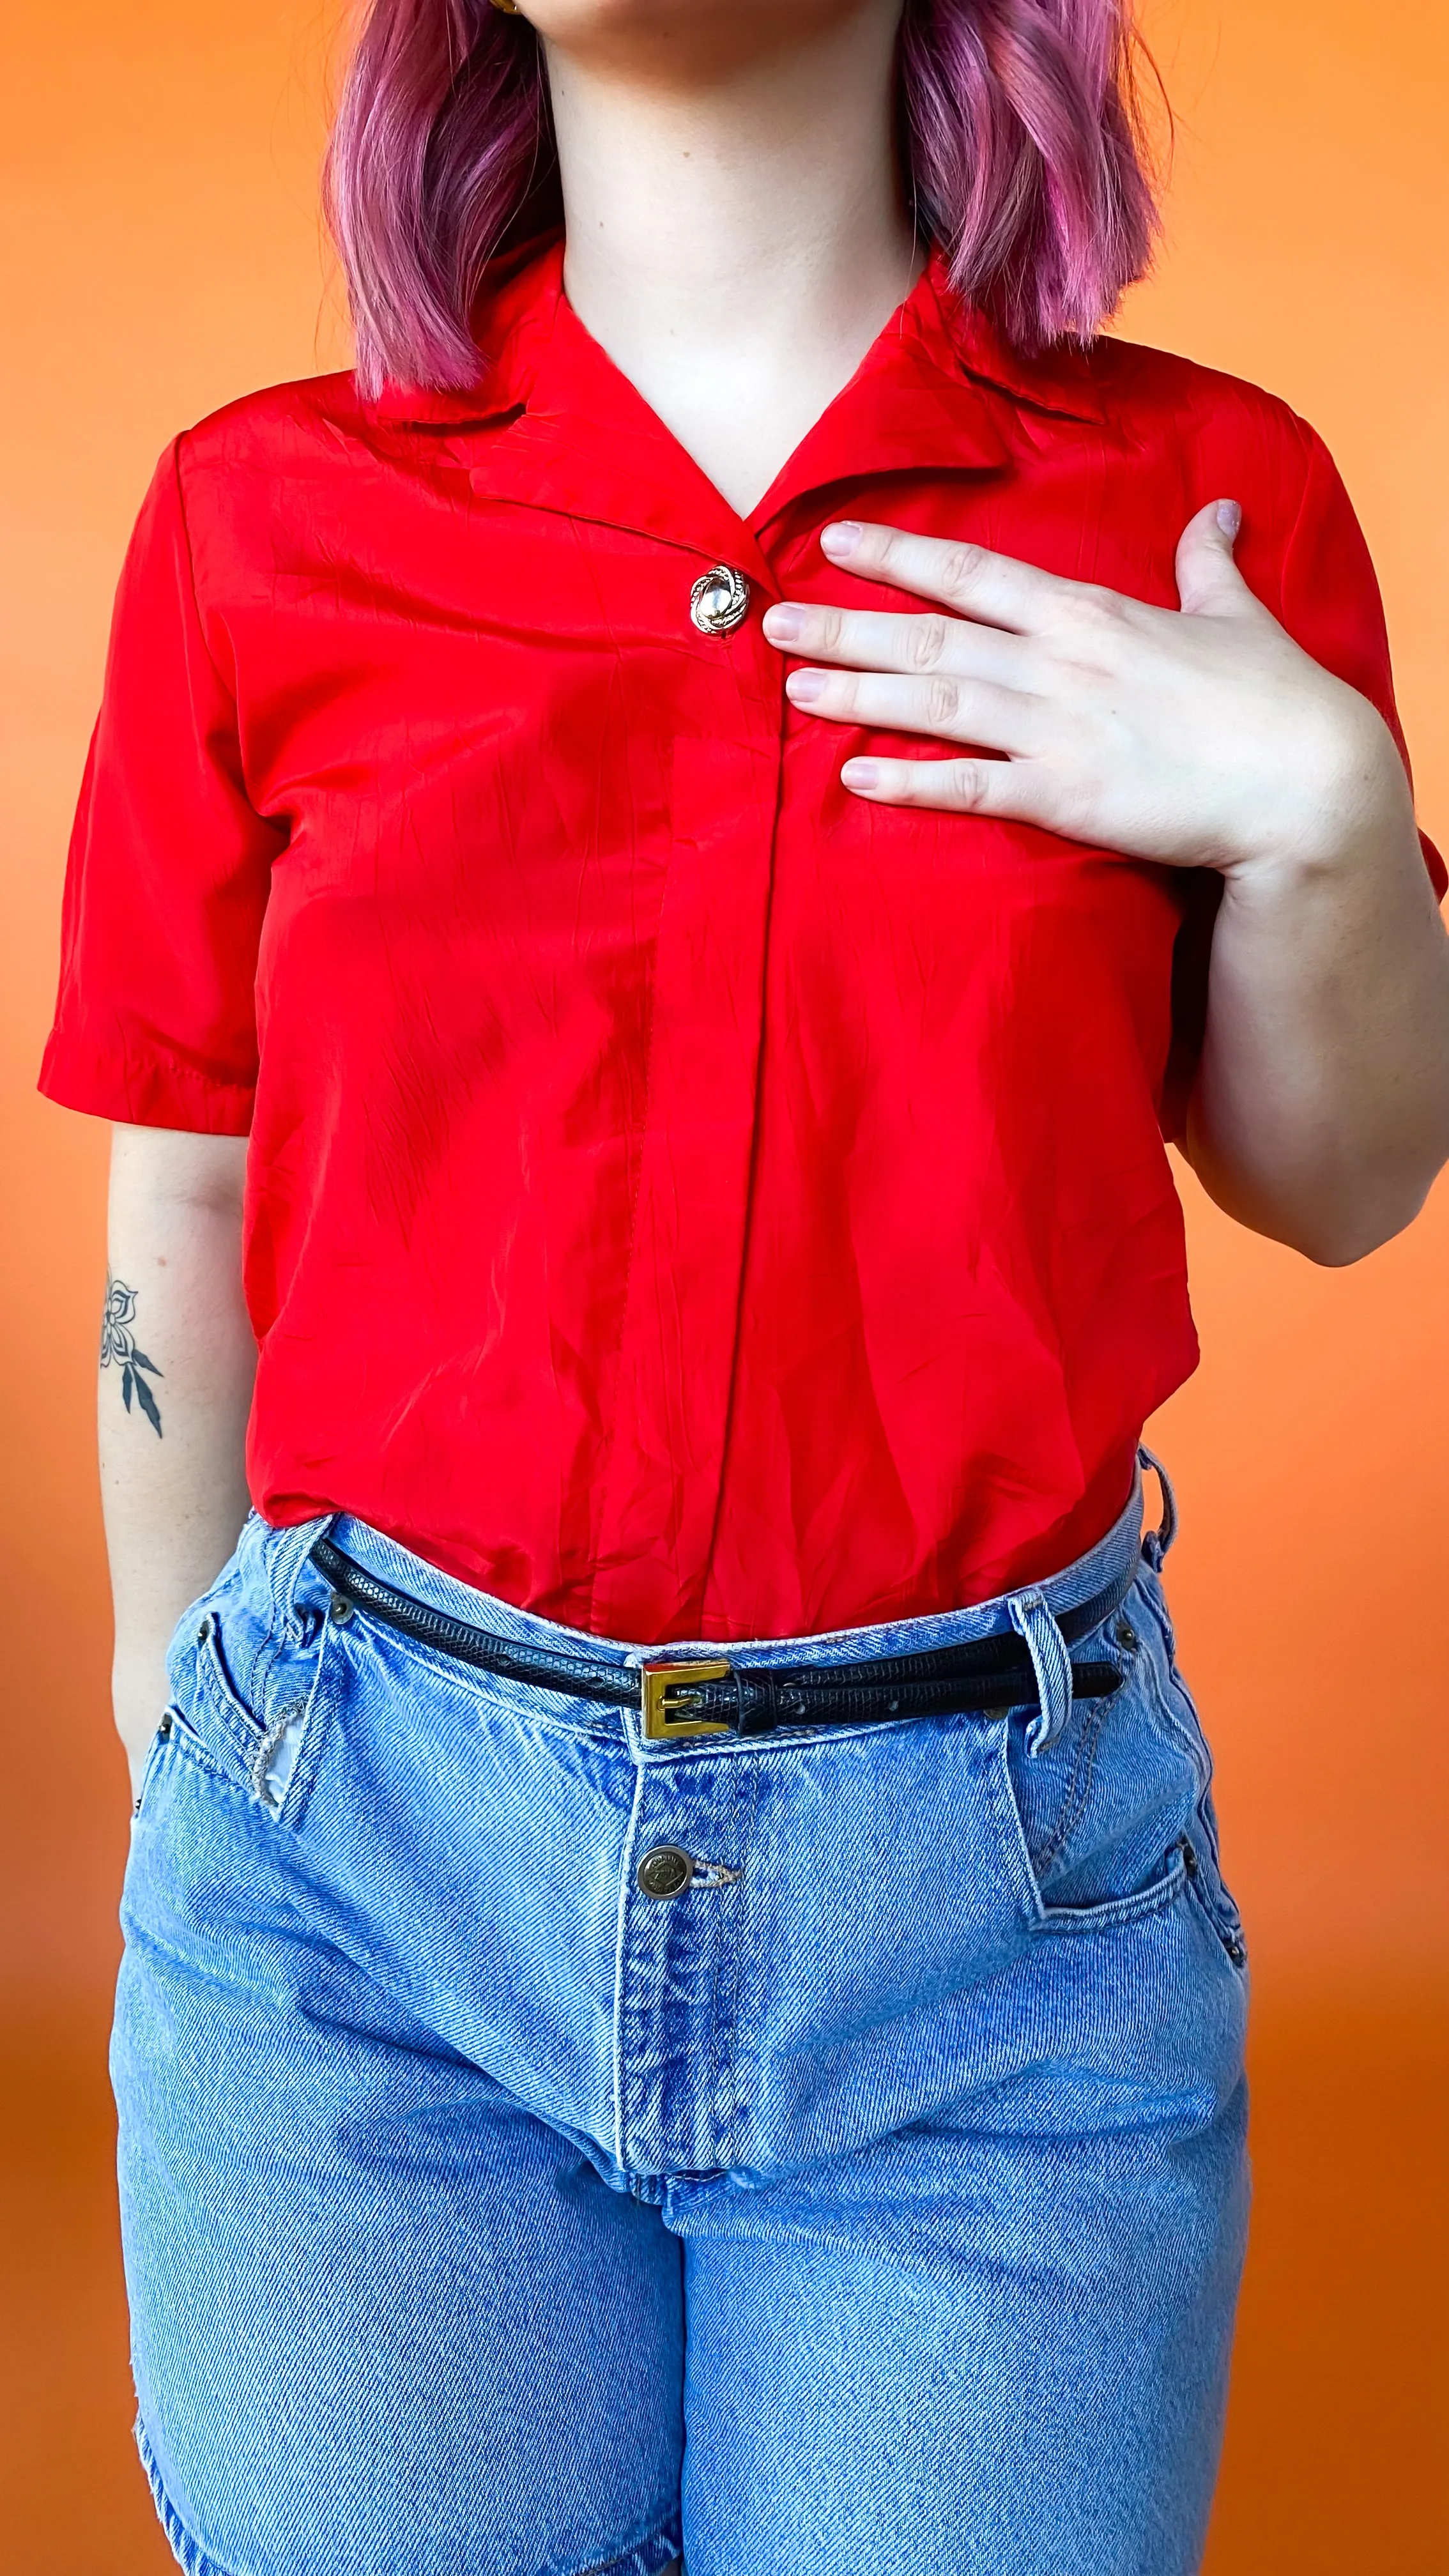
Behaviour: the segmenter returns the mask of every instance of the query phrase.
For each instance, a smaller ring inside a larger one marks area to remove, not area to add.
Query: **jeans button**
[[[678,1847],[665,1844],[651,1849],[639,1862],[636,1874],[638,1886],[646,1896],[656,1899],[668,1899],[680,1894],[689,1886],[695,1871],[695,1862],[689,1854]]]

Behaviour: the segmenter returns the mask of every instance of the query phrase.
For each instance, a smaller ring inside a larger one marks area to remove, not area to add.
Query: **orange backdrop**
[[[109,600],[126,533],[157,453],[174,430],[243,388],[339,360],[342,323],[314,212],[332,0],[19,0],[2,43],[9,190],[3,305],[13,384],[3,415],[3,557],[10,569],[0,719],[13,751],[1,1037],[7,1239],[0,1363],[6,1466],[0,1500],[7,1750],[1,1811],[9,2293],[19,2301],[0,2416],[11,2457],[3,2519],[12,2564],[30,2576],[124,2576],[169,2565],[132,2463],[103,2055],[127,1794],[106,1718],[107,1619],[93,1459],[94,1351],[103,1268],[103,1132],[37,1101],[30,1088],[52,994],[63,844],[100,676]],[[1449,1187],[1408,1237],[1348,1274],[1324,1274],[1229,1227],[1186,1181],[1205,1367],[1157,1424],[1186,1508],[1173,1583],[1187,1660],[1217,1743],[1228,1854],[1254,1946],[1257,2218],[1211,2567],[1215,2576],[1359,2576],[1442,2560],[1445,2491],[1434,2463],[1446,2288],[1433,2182],[1443,2106],[1445,1739],[1449,1406],[1442,1342]],[[1311,416],[1337,451],[1380,563],[1426,822],[1449,841],[1444,245],[1449,236],[1449,25],[1439,0],[1156,0],[1148,24],[1180,121],[1162,273],[1133,298],[1125,327],[1267,383]]]

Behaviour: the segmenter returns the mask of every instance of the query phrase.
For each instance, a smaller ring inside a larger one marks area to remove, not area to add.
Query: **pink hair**
[[[990,311],[1016,346],[1030,352],[1062,338],[1090,339],[1149,260],[1156,219],[1135,104],[1132,0],[906,0],[899,49],[902,155],[921,224],[940,242],[958,290]],[[370,0],[346,78],[324,172],[327,212],[346,269],[362,386],[374,394],[388,377],[414,386],[468,386],[480,366],[467,321],[488,259],[510,241],[561,219],[552,125],[539,43],[525,16],[503,14],[486,0]]]

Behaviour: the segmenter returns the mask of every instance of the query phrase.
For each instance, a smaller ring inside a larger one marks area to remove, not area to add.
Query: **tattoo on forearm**
[[[121,1369],[121,1392],[126,1411],[131,1411],[133,1398],[159,1438],[162,1434],[162,1421],[156,1398],[144,1372],[159,1378],[163,1375],[153,1360],[137,1347],[132,1327],[138,1294],[108,1272],[99,1362],[102,1370],[114,1364]]]

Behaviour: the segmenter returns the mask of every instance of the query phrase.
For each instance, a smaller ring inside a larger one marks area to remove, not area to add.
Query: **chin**
[[[759,51],[771,52],[862,17],[900,14],[893,0],[527,0],[522,12],[550,45],[567,52],[615,51],[632,40],[668,46],[683,59],[701,53],[742,55]]]

